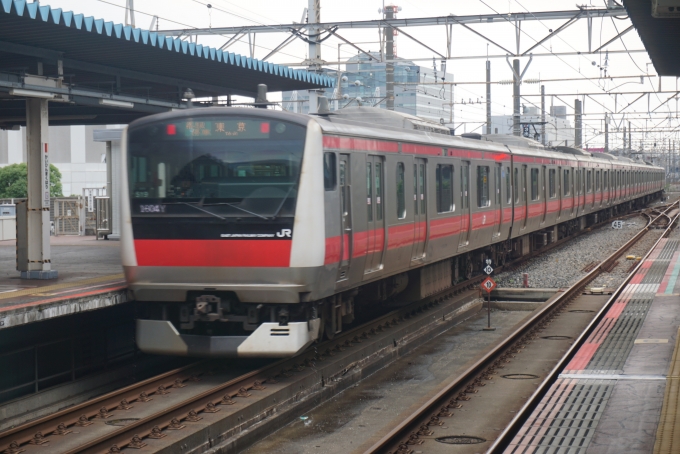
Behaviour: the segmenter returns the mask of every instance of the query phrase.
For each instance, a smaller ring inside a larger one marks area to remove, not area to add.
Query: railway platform
[[[93,236],[51,236],[52,264],[60,270],[58,279],[46,281],[20,279],[14,268],[15,254],[15,241],[0,241],[0,261],[3,265],[0,269],[0,329],[20,326],[25,324],[112,306],[127,302],[126,288],[119,257],[119,241],[96,241]]]
[[[550,388],[505,452],[514,454],[536,453],[602,454],[609,453],[680,453],[680,243],[677,229],[669,238],[661,239]]]

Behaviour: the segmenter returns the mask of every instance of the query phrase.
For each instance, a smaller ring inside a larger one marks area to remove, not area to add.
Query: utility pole
[[[487,60],[486,63],[486,124],[487,134],[492,134],[491,127],[492,129],[491,114],[491,74],[490,61]]]
[[[546,132],[546,122],[545,99],[545,86],[541,84],[541,121],[542,125],[541,126],[541,131],[542,143],[545,147],[547,145]]]
[[[627,149],[627,133],[626,126],[624,126],[623,129],[623,144],[624,156]]]
[[[580,100],[576,99],[574,107],[575,111],[575,142],[574,144],[575,148],[581,148],[583,144],[582,137],[582,104]]]
[[[628,142],[630,150],[632,151],[633,145],[632,138],[632,134],[631,123],[632,122],[628,121]]]
[[[320,27],[312,25],[320,23],[320,0],[308,0],[308,19],[307,21],[309,25],[308,29],[309,37],[309,53],[308,57],[309,63],[308,70],[318,72],[321,67],[321,44],[319,39],[320,31]],[[309,90],[309,114],[318,112],[318,92],[315,90]]]
[[[520,63],[519,59],[514,59],[513,62],[513,136],[521,136],[521,128],[520,121],[521,123],[520,108],[520,81],[521,83],[520,74]]]
[[[384,28],[383,34],[385,38],[386,68],[386,106],[387,110],[394,110],[394,47],[394,31],[389,25]],[[384,7],[383,11],[385,19],[394,19],[397,6],[390,5]]]
[[[607,153],[609,152],[609,118],[607,113],[605,113],[604,126],[605,141],[604,146],[604,152]]]

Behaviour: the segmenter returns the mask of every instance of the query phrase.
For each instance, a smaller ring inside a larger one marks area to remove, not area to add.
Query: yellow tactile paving
[[[654,449],[654,454],[677,454],[680,450],[680,406],[680,330],[679,328],[671,363],[669,368],[664,399],[659,424],[657,431]]]
[[[64,283],[26,289],[10,292],[0,294],[0,300],[36,294],[48,293],[52,291],[78,287],[110,281],[119,280],[124,278],[124,275],[121,273],[119,274],[103,276],[87,279]]]

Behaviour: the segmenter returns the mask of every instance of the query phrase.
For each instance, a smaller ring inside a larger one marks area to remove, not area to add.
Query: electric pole
[[[541,126],[541,131],[542,143],[545,147],[547,145],[546,132],[546,122],[545,99],[545,86],[541,84],[541,121],[542,125]]]
[[[319,39],[320,33],[320,27],[313,25],[320,23],[320,0],[308,0],[308,10],[309,52],[308,58],[309,62],[308,70],[318,72],[321,67],[321,44]],[[315,90],[309,90],[309,114],[318,112],[318,92]]]
[[[389,25],[384,28],[383,34],[385,38],[386,68],[386,106],[387,110],[394,110],[394,46],[394,30]],[[398,6],[390,5],[384,7],[383,11],[385,19],[394,19],[397,8]]]
[[[577,148],[581,148],[583,144],[582,137],[582,104],[580,100],[576,99],[574,107],[575,111],[575,142],[574,146]]]
[[[486,63],[486,120],[486,124],[487,134],[491,134],[492,123],[491,118],[491,74],[490,61],[487,60]]]

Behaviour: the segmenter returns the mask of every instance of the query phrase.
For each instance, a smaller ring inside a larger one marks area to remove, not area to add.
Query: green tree
[[[27,197],[27,164],[24,163],[10,165],[0,168],[0,197],[5,198],[23,198]],[[50,195],[53,197],[63,197],[60,171],[54,165],[50,164]]]

